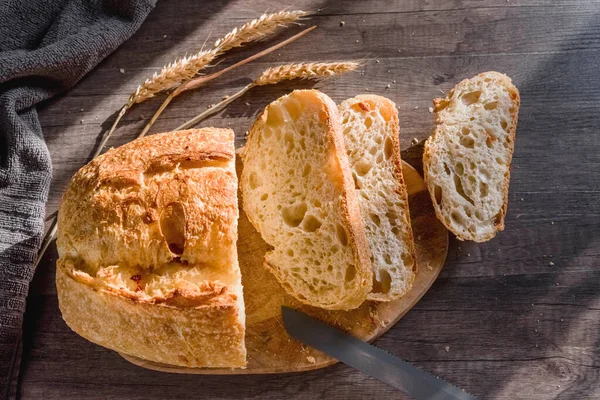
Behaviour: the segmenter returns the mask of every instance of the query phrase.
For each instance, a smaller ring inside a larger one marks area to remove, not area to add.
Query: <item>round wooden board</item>
[[[305,346],[291,338],[285,330],[281,318],[281,306],[285,305],[300,309],[305,312],[342,329],[365,341],[372,341],[384,333],[412,308],[432,285],[444,264],[448,249],[448,232],[437,219],[428,193],[421,177],[409,164],[403,162],[404,178],[408,187],[410,211],[417,255],[418,272],[411,290],[401,299],[385,303],[367,301],[357,309],[349,311],[330,311],[303,305],[285,293],[277,281],[263,266],[264,254],[269,248],[241,210],[239,222],[238,254],[242,277],[246,310],[246,344],[248,355],[247,369],[222,369],[188,368],[156,363],[121,354],[129,362],[145,368],[166,372],[192,374],[257,374],[295,372],[318,369],[334,364],[336,360],[316,350]]]

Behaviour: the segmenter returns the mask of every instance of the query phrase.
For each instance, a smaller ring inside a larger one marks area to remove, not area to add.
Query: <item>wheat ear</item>
[[[246,43],[263,39],[274,33],[278,27],[296,23],[313,12],[296,10],[292,11],[282,11],[274,13],[266,13],[238,28],[234,29],[216,42],[211,50],[202,50],[195,54],[181,58],[164,66],[159,73],[154,73],[152,77],[144,81],[130,96],[127,102],[121,109],[112,126],[102,137],[100,152],[116,128],[122,117],[133,105],[146,101],[159,93],[176,87],[182,83],[191,80],[201,70],[207,67],[216,57],[233,48],[242,46]],[[144,134],[147,130],[145,127]]]
[[[174,90],[167,97],[138,136],[138,138],[144,136],[173,99],[183,92],[197,88],[219,77],[225,73],[262,57],[277,50],[298,39],[316,28],[316,26],[312,26],[285,40],[279,43],[221,70],[212,74],[198,77],[180,85]]]
[[[352,71],[357,69],[360,63],[352,61],[345,62],[325,63],[309,63],[287,64],[275,67],[268,68],[255,80],[234,94],[230,96],[178,127],[174,130],[180,130],[189,128],[201,121],[225,108],[229,104],[256,86],[262,86],[274,84],[287,80],[300,79],[319,79]]]

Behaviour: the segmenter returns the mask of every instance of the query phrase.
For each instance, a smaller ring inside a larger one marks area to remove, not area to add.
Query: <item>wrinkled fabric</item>
[[[51,161],[36,111],[36,104],[66,91],[136,31],[154,6],[156,0],[0,0],[0,400],[12,397],[11,383],[16,381],[20,340],[27,293],[34,273],[34,264],[43,235],[45,207],[51,179]]]

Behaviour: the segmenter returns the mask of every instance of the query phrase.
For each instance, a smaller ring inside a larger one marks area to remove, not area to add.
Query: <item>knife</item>
[[[378,348],[360,340],[303,313],[282,305],[282,313],[284,325],[289,335],[299,341],[325,353],[350,366],[357,369],[398,389],[418,400],[477,400],[477,398],[430,374]]]

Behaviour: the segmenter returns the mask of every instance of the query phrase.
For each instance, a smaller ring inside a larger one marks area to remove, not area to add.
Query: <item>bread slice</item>
[[[238,210],[233,131],[225,129],[206,128],[150,136],[111,150],[84,166],[72,179],[63,198],[58,217],[58,259],[56,276],[59,304],[64,320],[77,333],[93,342],[116,351],[151,361],[189,367],[245,367],[246,351],[244,343],[245,317],[241,279],[236,250]]]
[[[487,72],[461,82],[452,89],[445,98],[434,100],[436,128],[434,134],[426,141],[423,159],[425,180],[434,204],[437,216],[460,240],[487,241],[494,237],[496,232],[504,229],[504,219],[507,207],[510,172],[520,101],[519,92],[507,76],[497,72]]]
[[[399,127],[398,114],[395,104],[387,98],[374,95],[360,95],[342,102],[339,107],[345,143],[359,200],[360,209],[372,255],[373,277],[373,288],[367,299],[381,301],[389,301],[402,297],[412,286],[416,269],[416,260],[406,186],[403,179],[399,140]]]
[[[244,209],[252,223],[273,250],[266,254],[265,263],[288,293],[307,304],[327,309],[353,309],[363,303],[372,286],[372,275],[369,250],[344,145],[337,108],[330,98],[316,90],[298,90],[271,103],[260,116],[250,131],[243,155],[244,166],[240,181]]]

